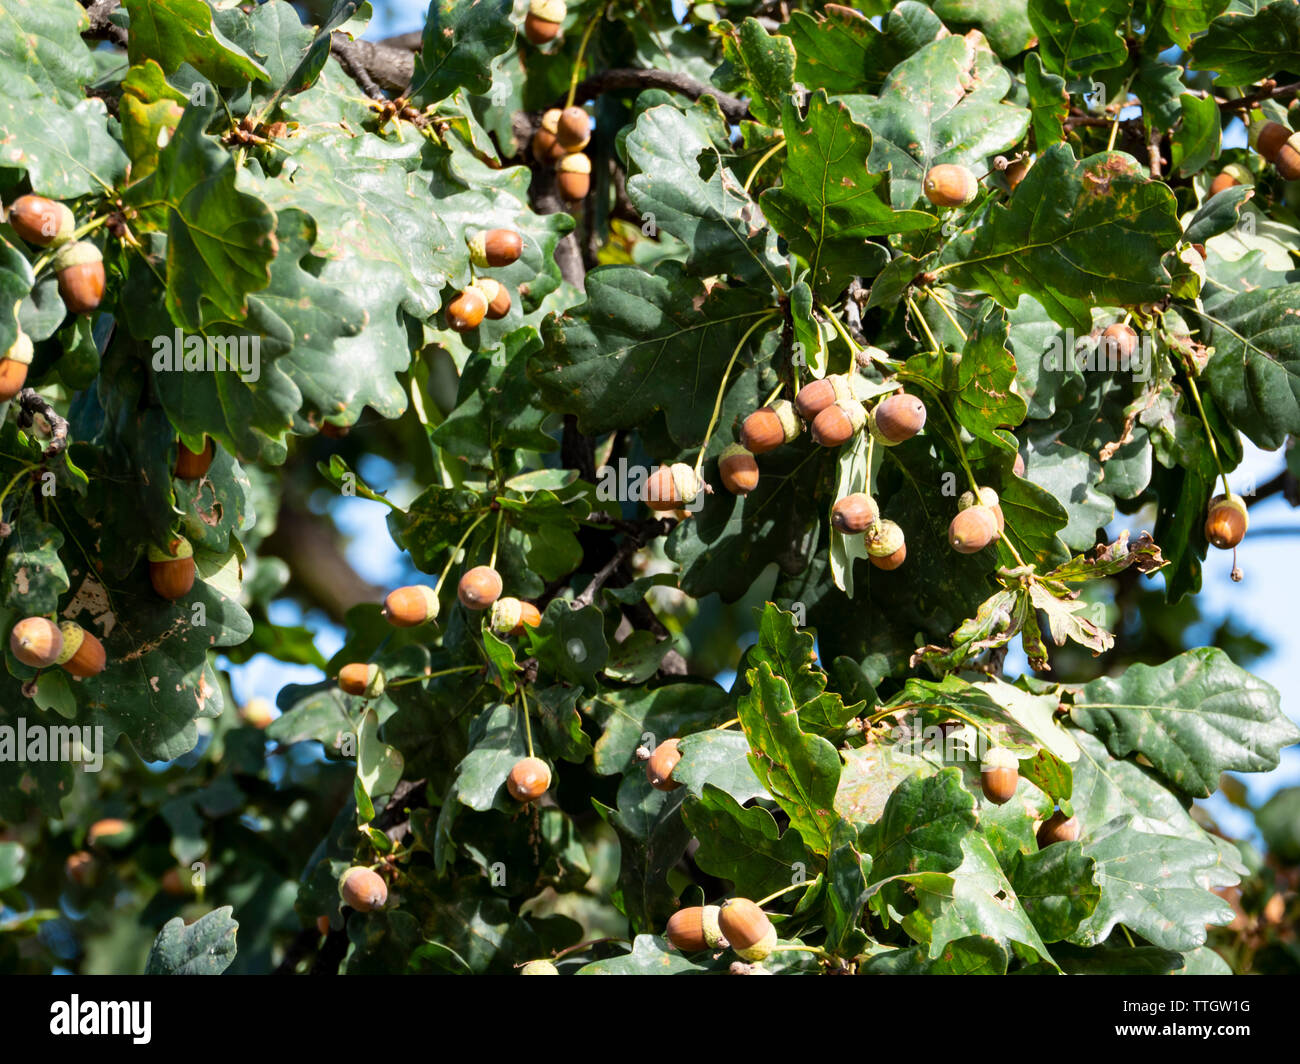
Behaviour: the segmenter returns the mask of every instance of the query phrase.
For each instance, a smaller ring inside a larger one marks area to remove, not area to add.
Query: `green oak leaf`
[[[1055,843],[1033,854],[1015,853],[1008,876],[1016,897],[1044,941],[1048,943],[1059,942],[1073,934],[1080,923],[1095,911],[1101,896],[1100,887],[1094,882],[1095,862],[1084,854],[1082,842]]]
[[[84,86],[95,78],[95,64],[90,50],[79,35],[90,23],[83,7],[70,3],[53,3],[48,0],[0,0],[0,66],[8,98],[39,96],[53,99],[72,107],[85,99]],[[15,127],[0,117],[0,127],[11,132]],[[40,116],[48,121],[49,114]]]
[[[757,120],[768,125],[776,125],[780,120],[783,104],[788,105],[788,98],[793,88],[796,54],[795,47],[787,37],[770,35],[755,18],[746,18],[737,26],[725,20],[714,23],[712,32],[721,38],[723,61],[713,76],[713,83],[728,92],[737,92],[749,98],[751,112]]]
[[[700,843],[694,857],[695,863],[708,874],[732,881],[737,896],[760,899],[795,882],[797,875],[818,864],[794,829],[782,832],[770,812],[760,806],[745,807],[733,797],[711,784],[706,784],[700,796],[688,800],[682,807],[683,821]]]
[[[130,63],[135,65],[151,59],[157,62],[167,74],[174,74],[182,64],[187,64],[217,85],[240,85],[253,80],[266,80],[268,76],[266,69],[225,36],[217,26],[211,6],[204,0],[122,0],[131,18],[127,52]]]
[[[0,147],[0,167],[26,169],[33,191],[58,199],[70,199],[91,194],[102,194],[118,185],[126,176],[128,160],[126,154],[108,132],[108,118],[103,102],[97,98],[80,99],[73,107],[66,108],[40,97],[18,97],[7,92],[0,99],[0,128],[6,132]]]
[[[1271,3],[1262,4],[1255,1],[1220,15],[1210,23],[1205,34],[1192,43],[1191,64],[1199,70],[1212,70],[1218,73],[1218,83],[1227,86],[1243,86],[1282,69],[1294,69],[1296,56],[1300,51],[1300,9],[1289,0],[1275,0]]]
[[[166,923],[152,945],[145,966],[145,975],[220,975],[234,961],[236,953],[236,935],[240,925],[232,917],[232,906],[224,906],[207,913],[188,926],[181,917],[175,917]]]
[[[407,95],[421,105],[442,101],[463,85],[473,94],[486,94],[492,86],[489,64],[492,58],[507,50],[515,39],[515,28],[510,18],[512,0],[435,0],[430,4],[424,27],[421,50],[417,53],[414,71]]]
[[[730,703],[726,692],[714,683],[674,683],[651,689],[637,688],[603,690],[582,707],[583,716],[593,716],[604,731],[594,746],[593,763],[597,773],[603,775],[632,772],[639,764],[634,757],[637,746],[646,745],[650,749],[667,739],[710,725],[725,718]]]
[[[1040,42],[1040,52],[1044,66],[1053,73],[1075,80],[1099,71],[1110,70],[1123,64],[1128,55],[1121,29],[1132,10],[1132,5],[1125,0],[1028,0],[1027,17]]]

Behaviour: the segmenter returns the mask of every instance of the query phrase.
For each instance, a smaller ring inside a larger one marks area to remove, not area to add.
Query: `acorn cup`
[[[520,256],[523,246],[523,239],[516,231],[503,228],[477,232],[469,241],[471,262],[479,269],[501,267],[514,263]]]
[[[526,976],[556,976],[560,974],[556,966],[549,960],[534,960],[526,963],[520,968],[520,974]]]
[[[718,467],[720,479],[728,492],[738,495],[745,495],[756,488],[759,482],[759,470],[753,454],[742,445],[732,444],[725,448],[719,458]]]
[[[588,156],[579,151],[565,156],[559,161],[557,184],[559,190],[564,199],[570,202],[575,202],[585,199],[590,189],[591,162]]]
[[[489,622],[490,629],[497,635],[516,637],[523,634],[525,627],[538,627],[541,622],[541,614],[535,605],[512,597],[501,597],[492,605]]]
[[[30,337],[20,329],[13,344],[0,362],[0,402],[10,401],[21,391],[26,381],[29,368],[34,356],[34,347]]]
[[[381,877],[371,869],[359,866],[355,866],[346,870],[340,877],[338,883],[339,896],[344,903],[358,912],[367,912],[383,908],[389,898],[387,885]]]
[[[178,455],[174,473],[177,478],[188,480],[198,480],[207,473],[214,459],[215,453],[215,442],[205,436],[205,446],[201,452],[193,452],[182,442],[178,442]]]
[[[553,40],[560,34],[563,22],[567,14],[567,8],[564,0],[530,0],[529,7],[524,24],[524,33],[529,42],[534,45],[543,45]]]
[[[10,633],[10,649],[16,659],[30,667],[39,669],[58,664],[63,650],[63,634],[60,627],[48,618],[41,616],[31,616],[18,621]]]
[[[415,627],[436,619],[439,613],[440,605],[437,593],[433,588],[426,585],[411,585],[397,588],[390,592],[385,598],[382,615],[387,622],[396,627]]]
[[[7,220],[19,237],[28,243],[41,247],[60,247],[72,239],[76,226],[74,213],[64,204],[40,195],[28,194],[17,198],[9,207]]]
[[[470,569],[463,574],[458,584],[457,594],[461,605],[470,610],[479,611],[488,609],[501,595],[503,588],[503,582],[497,571],[485,564]]]
[[[662,791],[673,791],[681,785],[671,777],[681,757],[679,746],[681,741],[675,737],[664,741],[657,746],[646,763],[646,776],[652,787]]]
[[[746,417],[741,427],[741,445],[755,455],[765,453],[794,440],[801,430],[801,423],[793,405],[787,400],[778,400],[771,404],[760,408]]]
[[[508,288],[494,279],[484,277],[479,279],[474,283],[484,294],[488,301],[486,316],[489,320],[499,320],[507,315],[511,306],[511,298]]]
[[[890,520],[876,520],[863,535],[870,562],[874,567],[886,571],[892,571],[902,565],[906,558],[906,545],[904,531],[898,524]]]
[[[926,174],[923,184],[924,194],[931,203],[941,207],[952,207],[963,206],[973,201],[977,195],[980,185],[974,174],[963,166],[952,164],[941,164],[931,168]]]
[[[189,593],[195,583],[195,566],[192,546],[188,539],[179,536],[172,539],[166,549],[151,545],[147,551],[150,580],[155,591],[163,598],[174,601],[183,597]]]
[[[72,675],[81,678],[88,678],[103,672],[106,666],[106,654],[103,646],[98,638],[74,622],[68,621],[59,625],[63,641],[62,650],[55,663]]]
[[[684,953],[693,953],[707,950],[728,948],[729,943],[723,934],[719,923],[720,907],[715,905],[685,907],[674,913],[667,922],[664,936],[672,946]]]
[[[378,698],[385,690],[385,676],[378,665],[369,663],[348,663],[341,668],[337,678],[340,689],[350,695],[366,698]]]
[[[512,798],[522,803],[534,802],[547,791],[551,782],[551,772],[546,763],[537,757],[525,757],[514,764],[507,778],[507,789]]]
[[[692,466],[685,463],[676,463],[670,466],[659,466],[651,474],[646,484],[645,500],[650,509],[657,511],[675,510],[691,505],[698,497],[703,487]]]
[[[534,134],[531,147],[535,159],[540,163],[554,162],[564,154],[563,149],[558,145],[557,134],[559,120],[562,113],[560,108],[553,108],[544,112],[538,131]]]
[[[52,267],[56,274],[58,289],[67,310],[73,314],[86,315],[94,311],[101,302],[105,290],[106,278],[101,252],[95,245],[88,242],[72,242],[62,246],[54,256]]]

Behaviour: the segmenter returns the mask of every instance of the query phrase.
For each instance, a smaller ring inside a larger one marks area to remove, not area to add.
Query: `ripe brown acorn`
[[[388,886],[377,873],[367,867],[355,866],[345,871],[339,878],[339,895],[344,903],[359,912],[368,912],[381,908],[388,902]]]
[[[1226,172],[1219,172],[1212,181],[1209,187],[1209,194],[1211,197],[1227,189],[1238,185],[1239,183],[1234,176]]]
[[[720,478],[726,490],[733,494],[745,495],[757,487],[759,480],[759,469],[752,452],[739,444],[732,444],[725,448],[720,456],[718,466]]]
[[[852,386],[847,376],[835,374],[810,382],[802,387],[795,396],[794,405],[796,412],[805,420],[812,421],[820,412],[841,399],[851,399],[855,397]]]
[[[149,573],[152,586],[157,593],[164,598],[174,601],[183,597],[189,593],[195,581],[195,566],[192,546],[186,538],[177,536],[172,539],[165,549],[151,545],[148,550]]]
[[[1220,494],[1212,498],[1208,511],[1204,529],[1207,540],[1216,548],[1226,550],[1235,548],[1243,539],[1248,529],[1249,523],[1248,510],[1243,499],[1235,494],[1224,495]]]
[[[1027,159],[1009,164],[1004,173],[1009,189],[1013,192],[1023,180],[1032,165],[1032,161]]]
[[[1037,846],[1041,849],[1058,842],[1072,842],[1078,840],[1080,833],[1080,824],[1077,817],[1067,817],[1063,811],[1057,810],[1046,820],[1041,824],[1036,834]]]
[[[546,763],[537,757],[526,757],[517,761],[511,769],[506,782],[508,791],[515,800],[525,804],[541,797],[549,788],[551,781],[551,772]]]
[[[93,823],[87,831],[86,840],[86,845],[93,848],[102,840],[121,836],[127,833],[130,827],[127,821],[119,818],[104,818]]]
[[[482,277],[475,281],[476,285],[484,294],[488,301],[486,316],[489,320],[498,320],[504,317],[509,312],[511,305],[511,296],[506,286],[491,278]]]
[[[523,634],[525,627],[538,627],[541,622],[541,613],[534,604],[511,597],[501,597],[492,606],[489,623],[491,630],[498,635],[516,637]]]
[[[561,113],[557,128],[557,141],[567,154],[583,150],[590,140],[590,122],[586,112],[582,107],[570,106]]]
[[[60,627],[46,617],[34,616],[19,620],[10,633],[10,647],[14,656],[24,664],[34,668],[43,668],[56,664],[63,650],[63,637]]]
[[[1276,122],[1268,121],[1251,130],[1256,149],[1265,159],[1274,163],[1279,152],[1292,135],[1292,131],[1287,127]]]
[[[683,908],[674,913],[666,923],[665,936],[672,946],[684,953],[701,952],[705,950],[726,948],[729,944],[722,932],[719,924],[720,906],[709,905]]]
[[[368,698],[378,698],[385,689],[386,678],[378,665],[358,662],[344,665],[340,670],[338,676],[338,683],[341,690],[350,695]]]
[[[646,484],[645,499],[648,506],[655,511],[675,510],[683,506],[689,506],[698,496],[702,486],[693,468],[685,463],[676,463],[670,466],[659,466],[651,474]]]
[[[657,790],[668,791],[676,789],[681,785],[671,777],[681,757],[679,748],[680,740],[675,737],[664,741],[657,746],[646,763],[646,776],[652,787]]]
[[[865,409],[856,399],[839,399],[832,405],[827,407],[817,414],[813,421],[811,431],[814,441],[824,447],[837,447],[849,440],[864,427],[867,417]]]
[[[556,133],[561,112],[560,108],[554,108],[545,112],[542,117],[540,127],[534,135],[531,146],[534,157],[539,163],[553,162],[564,150],[558,146]]]
[[[94,857],[88,852],[83,850],[75,852],[69,855],[65,862],[65,874],[70,881],[79,886],[85,886],[91,883],[95,876],[96,867]]]
[[[878,507],[869,495],[859,492],[842,497],[833,504],[831,515],[831,524],[838,531],[845,534],[852,534],[863,532],[871,526],[879,517]]]
[[[18,235],[26,242],[41,247],[60,246],[71,240],[76,227],[73,212],[64,204],[39,195],[28,194],[18,197],[11,205],[8,212],[8,221]]]
[[[160,879],[160,885],[164,893],[175,897],[186,896],[189,892],[188,885],[183,878],[179,869],[174,866],[165,871]]]
[[[562,197],[569,202],[575,202],[585,199],[590,189],[591,160],[581,151],[566,155],[559,161],[557,185]]]
[[[271,702],[264,698],[258,697],[253,697],[246,703],[239,707],[238,714],[243,724],[262,730],[270,726],[275,718],[275,710]]]
[[[1005,530],[1005,521],[998,494],[993,488],[986,486],[980,486],[978,499],[973,491],[965,491],[958,499],[958,510],[965,510],[978,505],[986,506],[991,510],[996,520],[997,531],[1000,536]]]
[[[503,589],[502,579],[496,570],[486,565],[479,565],[465,572],[460,579],[457,590],[458,599],[465,608],[476,611],[487,610],[500,596]]]
[[[466,332],[475,328],[481,323],[486,314],[489,301],[483,290],[476,284],[470,284],[448,305],[446,314],[448,326],[456,332]]]
[[[52,267],[56,274],[59,293],[68,311],[74,314],[87,315],[97,308],[105,291],[106,277],[101,253],[95,245],[87,242],[72,242],[61,247],[53,259]]]
[[[923,185],[924,194],[935,206],[946,207],[963,206],[971,202],[979,192],[979,183],[974,174],[963,166],[952,164],[941,164],[931,168],[926,174]]]
[[[1116,323],[1107,327],[1101,335],[1099,343],[1099,353],[1108,360],[1114,359],[1126,361],[1132,358],[1138,347],[1138,335],[1132,328],[1122,323]]]
[[[316,925],[316,929],[320,935],[328,935],[331,929],[330,917],[322,915],[317,918]]]
[[[204,476],[210,468],[215,455],[215,442],[205,436],[205,445],[203,450],[197,453],[190,450],[185,445],[183,441],[178,442],[178,455],[174,473],[178,478],[188,480],[197,480]]]
[[[877,520],[870,525],[864,535],[864,540],[871,564],[877,568],[887,571],[897,569],[906,559],[906,544],[903,529],[896,523],[890,520]]]
[[[471,260],[478,269],[508,266],[518,260],[522,251],[523,243],[522,237],[514,230],[503,228],[477,232],[469,243]]]
[[[724,903],[719,910],[719,927],[735,953],[749,961],[761,961],[771,953],[776,943],[776,932],[768,917],[758,905],[749,899],[733,898]]]
[[[29,336],[20,329],[13,344],[0,361],[0,402],[11,400],[21,391],[26,381],[28,370],[34,356],[34,346]]]
[[[1000,805],[1011,800],[1017,788],[1019,777],[1018,769],[1019,761],[1015,754],[1006,748],[994,747],[985,752],[981,767],[981,785],[983,793],[988,800]]]
[[[334,439],[340,439],[345,437],[349,434],[351,426],[341,424],[328,420],[324,420],[320,425],[319,432],[324,436]]]
[[[788,400],[778,400],[771,404],[757,409],[746,418],[741,427],[741,444],[754,455],[765,453],[795,439],[800,431],[800,422],[793,406]]]
[[[884,399],[873,410],[870,421],[871,429],[876,439],[888,446],[904,442],[920,432],[926,421],[926,407],[918,397],[903,392]]]
[[[63,641],[63,648],[56,662],[60,666],[73,676],[84,678],[92,677],[104,671],[106,664],[106,655],[103,645],[97,637],[74,622],[66,621],[59,626]]]
[[[1273,161],[1274,166],[1280,176],[1287,181],[1292,181],[1300,179],[1300,135],[1293,135],[1290,141],[1282,146]]]
[[[530,0],[529,9],[525,18],[524,27],[525,37],[534,45],[540,45],[550,42],[560,33],[567,11],[565,0]]]
[[[438,616],[440,605],[437,593],[433,588],[426,585],[410,585],[393,589],[385,598],[382,614],[389,624],[398,627],[415,627],[432,621]]]
[[[988,506],[978,505],[959,511],[950,524],[948,532],[948,540],[951,547],[959,553],[972,554],[987,547],[998,536],[998,526],[996,516]]]

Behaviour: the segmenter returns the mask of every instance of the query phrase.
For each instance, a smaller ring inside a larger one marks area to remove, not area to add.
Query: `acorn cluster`
[[[33,246],[56,250],[50,263],[57,279],[58,290],[68,312],[78,315],[88,315],[97,308],[104,295],[106,279],[101,252],[93,243],[75,240],[76,221],[73,212],[63,203],[36,194],[27,194],[17,198],[8,208],[5,219],[21,239]],[[32,340],[20,329],[14,342],[0,360],[0,402],[11,400],[23,387],[34,353]]]
[[[776,947],[777,935],[770,919],[758,904],[747,898],[730,898],[721,905],[692,906],[678,910],[667,922],[664,935],[674,947],[684,953],[692,953],[729,948],[745,961],[758,962],[767,958]]]
[[[1296,133],[1286,126],[1276,122],[1266,121],[1253,124],[1250,131],[1251,143],[1263,158],[1273,165],[1280,176],[1288,181],[1300,179],[1300,133]]]
[[[57,624],[45,616],[32,616],[18,620],[10,634],[10,648],[14,657],[24,664],[39,670],[57,665],[73,676],[80,678],[94,677],[105,670],[106,656],[103,645],[97,637],[74,622],[67,621]]]
[[[512,303],[511,293],[506,286],[494,278],[476,275],[470,284],[449,303],[445,311],[448,328],[460,333],[468,332],[478,327],[484,319],[499,320],[509,313]],[[518,232],[503,227],[476,232],[468,241],[471,262],[477,271],[507,266],[518,260],[523,250],[523,239]]]
[[[543,113],[540,127],[533,137],[531,147],[534,158],[543,166],[554,166],[557,172],[557,187],[562,197],[571,204],[584,200],[590,189],[591,161],[584,151],[591,139],[591,124],[585,108],[571,105],[563,109],[553,108]]]

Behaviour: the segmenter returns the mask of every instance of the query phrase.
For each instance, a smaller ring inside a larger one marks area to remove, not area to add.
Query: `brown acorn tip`
[[[653,788],[663,791],[670,791],[676,789],[681,785],[671,777],[681,757],[679,746],[681,741],[675,737],[664,741],[657,746],[646,763],[646,772],[647,778]]]
[[[507,790],[515,800],[524,803],[534,801],[542,796],[551,784],[551,772],[546,763],[537,757],[525,757],[516,762],[511,769],[507,779]]]
[[[499,598],[503,590],[503,582],[498,572],[485,564],[470,569],[463,574],[459,582],[457,592],[459,601],[465,608],[476,611],[486,610]]]

